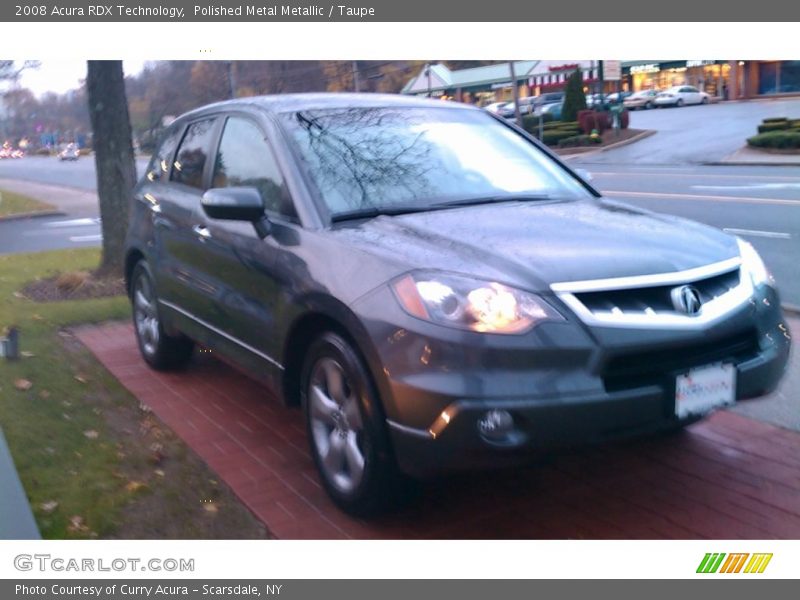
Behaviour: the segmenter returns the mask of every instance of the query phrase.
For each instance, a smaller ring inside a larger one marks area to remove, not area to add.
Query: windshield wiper
[[[331,218],[332,222],[371,218],[384,215],[392,216],[415,213],[437,211],[455,207],[507,202],[546,201],[552,199],[547,195],[521,194],[519,195],[504,195],[468,198],[435,202],[427,204],[402,205],[373,207],[368,207],[335,213]]]
[[[440,208],[488,204],[500,202],[546,201],[552,198],[546,194],[521,194],[519,195],[503,195],[466,198],[437,202],[431,205],[434,208]]]
[[[396,206],[369,207],[339,212],[332,215],[331,220],[333,222],[370,218],[385,215],[391,216],[421,212],[431,210],[429,206],[411,205],[398,205]]]

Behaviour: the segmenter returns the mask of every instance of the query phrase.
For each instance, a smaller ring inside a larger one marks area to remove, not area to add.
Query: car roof
[[[480,110],[473,106],[455,102],[446,102],[441,100],[394,94],[356,93],[343,93],[306,93],[256,96],[218,102],[195,109],[180,116],[178,120],[183,120],[208,113],[223,110],[234,110],[238,108],[258,108],[273,113],[291,112],[313,110],[361,107],[368,108],[440,108],[444,106],[466,110]]]

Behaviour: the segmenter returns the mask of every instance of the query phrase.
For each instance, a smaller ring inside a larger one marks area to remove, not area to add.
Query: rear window
[[[194,188],[203,189],[204,185],[203,176],[215,130],[215,119],[205,119],[191,124],[188,128],[179,148],[173,164],[171,180]]]

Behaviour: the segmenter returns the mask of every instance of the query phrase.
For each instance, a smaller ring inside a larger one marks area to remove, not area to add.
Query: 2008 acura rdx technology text
[[[377,95],[315,94],[243,99],[211,105],[182,116],[170,126],[135,193],[127,247],[126,276],[140,350],[153,368],[177,367],[188,360],[196,341],[272,387],[287,403],[303,405],[312,453],[327,492],[346,511],[365,514],[391,502],[403,477],[512,463],[538,450],[681,427],[719,407],[773,390],[784,371],[791,345],[773,280],[749,243],[697,223],[647,212],[606,199],[523,131],[486,111],[453,103]]]

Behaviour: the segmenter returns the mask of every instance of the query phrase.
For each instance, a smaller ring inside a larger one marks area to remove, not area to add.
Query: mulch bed
[[[98,278],[94,273],[82,272],[76,272],[57,275],[36,280],[27,284],[20,292],[23,296],[36,302],[50,302],[70,300],[82,300],[117,296],[126,294],[125,284],[123,278]]]

